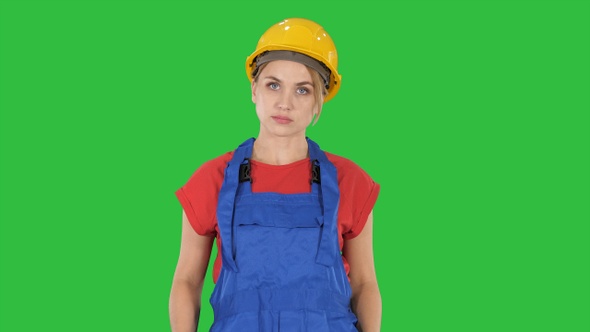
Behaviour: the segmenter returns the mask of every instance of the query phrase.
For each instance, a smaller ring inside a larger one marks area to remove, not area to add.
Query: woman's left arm
[[[372,237],[373,219],[373,214],[372,210],[364,227],[360,234],[352,239],[344,241],[343,254],[350,266],[350,272],[349,274],[352,292],[351,306],[358,319],[357,329],[363,332],[380,332],[382,312],[382,303],[376,277],[374,262]]]

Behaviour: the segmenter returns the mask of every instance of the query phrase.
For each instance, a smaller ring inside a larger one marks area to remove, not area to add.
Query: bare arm
[[[376,332],[380,331],[382,311],[382,303],[376,277],[374,262],[372,242],[373,214],[371,210],[366,224],[360,234],[354,238],[344,242],[343,253],[350,266],[350,278],[352,293],[351,306],[358,319],[357,329],[363,332]]]
[[[198,325],[199,316],[201,304],[201,294],[214,238],[200,235],[195,232],[188,221],[186,215],[183,210],[182,235],[181,246],[179,258],[173,280],[169,304],[169,310],[171,326],[173,332],[194,332]]]

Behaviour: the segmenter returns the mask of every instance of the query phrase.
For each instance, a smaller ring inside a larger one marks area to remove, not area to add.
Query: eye
[[[279,88],[279,84],[275,82],[271,82],[267,84],[268,87],[273,90],[278,90]]]
[[[297,89],[297,93],[300,94],[305,95],[303,94],[308,94],[309,92],[309,90],[305,88],[301,87]]]

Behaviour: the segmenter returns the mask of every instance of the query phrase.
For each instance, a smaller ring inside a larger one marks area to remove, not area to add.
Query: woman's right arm
[[[201,294],[205,276],[211,252],[214,237],[202,236],[196,233],[190,224],[186,215],[183,210],[182,235],[181,246],[179,258],[173,280],[169,304],[169,310],[171,326],[173,332],[194,332],[198,325],[199,316],[201,304]]]

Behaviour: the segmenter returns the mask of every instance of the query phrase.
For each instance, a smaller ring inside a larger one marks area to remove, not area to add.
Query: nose
[[[293,106],[292,102],[293,102],[291,93],[288,92],[287,89],[285,89],[281,91],[279,98],[277,101],[277,107],[281,110],[287,111],[291,110]]]

